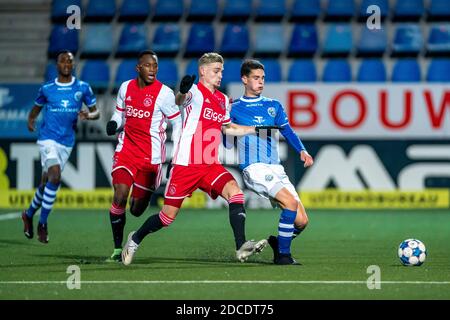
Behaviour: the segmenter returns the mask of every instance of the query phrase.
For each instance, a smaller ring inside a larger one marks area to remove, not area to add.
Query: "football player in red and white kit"
[[[122,262],[126,265],[131,263],[138,246],[146,235],[157,231],[170,225],[174,220],[185,198],[190,197],[196,189],[200,189],[210,195],[214,199],[220,196],[227,200],[229,204],[229,216],[236,243],[236,258],[242,262],[255,252],[260,252],[267,244],[267,240],[255,241],[246,241],[245,232],[245,220],[244,195],[233,177],[220,163],[218,159],[218,151],[222,138],[222,133],[238,136],[255,133],[255,127],[238,125],[231,123],[229,112],[229,100],[227,96],[218,90],[221,82],[223,69],[223,59],[218,53],[206,53],[200,58],[198,63],[199,81],[198,85],[193,84],[196,76],[185,76],[180,85],[180,91],[176,97],[176,103],[183,106],[183,130],[172,161],[173,167],[166,187],[164,205],[161,211],[147,219],[140,229],[129,234],[127,242],[122,252]]]
[[[110,217],[115,249],[108,261],[120,261],[122,248],[123,232],[126,220],[125,210],[129,193],[132,188],[131,197],[130,212],[135,216],[140,216],[148,206],[152,193],[159,187],[161,180],[161,165],[166,159],[166,152],[165,147],[167,119],[171,122],[173,128],[172,135],[173,143],[177,146],[180,135],[182,124],[179,108],[175,103],[175,96],[172,90],[157,80],[158,60],[156,53],[152,51],[145,51],[139,54],[136,70],[138,74],[137,78],[122,83],[118,92],[115,112],[107,125],[107,135],[113,135],[119,130],[124,129],[119,133],[118,142],[113,159],[112,180],[114,191],[113,202],[110,211]]]

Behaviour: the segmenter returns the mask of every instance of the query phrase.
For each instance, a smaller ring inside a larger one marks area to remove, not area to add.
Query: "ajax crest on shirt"
[[[151,106],[153,101],[152,100],[152,99],[147,97],[147,98],[144,99],[143,103],[145,107],[149,107]]]

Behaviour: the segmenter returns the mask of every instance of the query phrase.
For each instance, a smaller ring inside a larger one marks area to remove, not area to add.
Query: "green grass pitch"
[[[0,210],[0,299],[218,299],[222,300],[235,299],[284,299],[450,299],[450,212],[437,210],[379,211],[309,210],[310,224],[304,233],[292,243],[292,253],[303,266],[277,266],[272,264],[272,252],[270,248],[242,263],[234,259],[234,244],[226,210],[193,210],[183,209],[172,226],[146,238],[137,252],[135,262],[128,267],[103,262],[112,251],[112,243],[108,212],[99,210],[55,210],[49,217],[49,245],[40,244],[36,238],[29,240],[24,237],[20,217],[5,218],[13,210]],[[247,239],[261,239],[276,232],[279,213],[275,210],[250,210],[247,214]],[[417,267],[403,267],[397,257],[397,245],[406,238],[418,238],[426,244],[428,255],[424,265]],[[71,265],[78,265],[81,271],[81,289],[68,290],[66,283],[69,276],[66,269]],[[366,271],[370,265],[380,266],[381,289],[368,290],[367,280],[372,275]],[[149,208],[140,219],[128,214],[125,234],[136,229],[157,208]]]

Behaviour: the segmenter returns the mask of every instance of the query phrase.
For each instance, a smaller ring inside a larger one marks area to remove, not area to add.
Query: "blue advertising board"
[[[16,138],[33,140],[37,138],[37,132],[29,132],[27,126],[28,113],[32,108],[40,86],[39,84],[0,84],[0,139],[16,139]]]

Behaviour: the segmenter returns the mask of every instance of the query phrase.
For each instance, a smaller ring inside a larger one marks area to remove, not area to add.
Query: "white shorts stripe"
[[[189,195],[178,197],[174,197],[166,196],[166,195],[163,197],[170,199],[183,199],[187,197],[189,197]]]
[[[110,172],[112,173],[117,170],[123,168],[121,169],[125,169],[128,173],[129,172],[132,177],[133,175],[133,174],[127,167],[123,166],[119,166],[115,168]]]
[[[135,186],[141,189],[152,192],[154,190],[145,187],[136,183],[134,183],[134,187]]]
[[[212,187],[218,179],[222,176],[228,172],[224,172],[222,173],[217,177],[216,178],[211,184]]]

